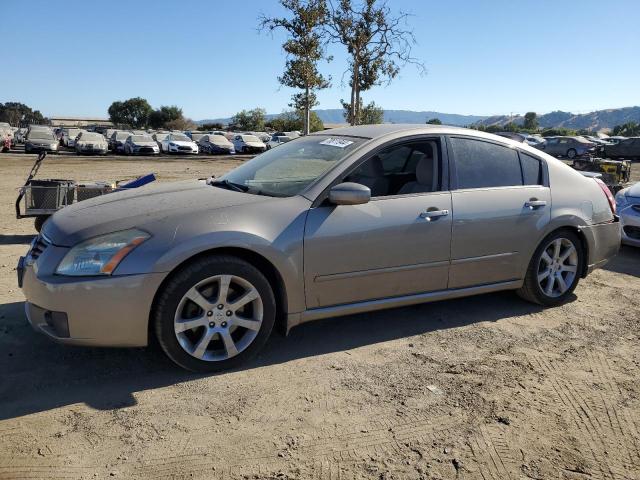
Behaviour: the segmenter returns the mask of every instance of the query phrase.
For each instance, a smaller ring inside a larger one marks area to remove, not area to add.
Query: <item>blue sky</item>
[[[243,108],[264,107],[270,114],[285,110],[293,91],[276,83],[285,61],[281,46],[284,35],[258,32],[256,19],[261,12],[268,15],[284,13],[276,0],[210,1],[93,1],[3,0],[0,44],[5,46],[0,77],[0,102],[21,101],[49,116],[73,115],[105,117],[110,102],[137,96],[146,97],[154,107],[174,104],[182,107],[186,116],[196,119],[229,116]],[[389,0],[392,9],[409,11],[417,42],[413,54],[424,62],[429,73],[421,77],[416,69],[408,65],[390,86],[378,87],[363,94],[364,101],[373,101],[387,109],[434,110],[439,112],[482,115],[520,113],[532,110],[542,113],[558,109],[576,113],[640,104],[640,62],[637,57],[640,40],[640,0],[602,2],[593,0],[463,1]],[[320,108],[340,108],[340,99],[349,97],[348,87],[340,82],[347,61],[341,46],[331,46],[334,61],[320,68],[334,79],[332,87],[319,93]]]

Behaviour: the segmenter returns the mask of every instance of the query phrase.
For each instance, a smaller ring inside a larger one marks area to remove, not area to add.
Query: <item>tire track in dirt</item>
[[[446,415],[435,418],[412,414],[400,420],[396,418],[378,419],[358,427],[352,425],[332,435],[318,437],[314,440],[306,441],[287,451],[275,448],[267,443],[239,446],[234,449],[237,453],[231,457],[215,457],[211,455],[204,455],[201,448],[196,447],[201,453],[188,454],[151,459],[138,467],[135,475],[143,477],[164,478],[190,473],[217,472],[218,478],[222,478],[268,472],[281,468],[292,462],[298,467],[308,470],[313,478],[340,478],[340,464],[360,461],[367,456],[378,458],[391,458],[402,450],[407,442],[431,440],[450,434],[453,427],[465,420]]]
[[[592,478],[632,480],[640,475],[637,448],[634,453],[627,448],[630,438],[626,423],[619,420],[621,415],[615,403],[611,398],[619,396],[621,392],[618,386],[610,380],[611,375],[610,366],[601,356],[592,352],[587,355],[586,362],[597,381],[604,386],[604,392],[594,392],[588,385],[566,378],[561,369],[550,359],[538,353],[529,353],[528,357],[533,368],[544,373],[560,403],[565,407],[561,413],[569,416],[579,433],[578,440],[586,444],[594,466],[598,470],[591,473]]]

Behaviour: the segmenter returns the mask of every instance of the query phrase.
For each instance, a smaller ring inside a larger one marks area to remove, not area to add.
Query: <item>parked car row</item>
[[[556,157],[574,158],[589,155],[595,155],[607,158],[640,160],[640,137],[622,137],[618,136],[601,138],[593,135],[571,136],[554,136],[545,138],[537,135],[531,135],[526,133],[506,132],[498,132],[497,135],[530,145]]]

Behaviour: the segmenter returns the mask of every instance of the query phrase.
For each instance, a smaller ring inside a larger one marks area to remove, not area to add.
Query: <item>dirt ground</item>
[[[54,478],[227,479],[563,479],[640,479],[640,249],[623,248],[618,257],[580,283],[571,302],[560,308],[542,310],[508,292],[328,320],[300,326],[287,337],[274,333],[262,355],[239,371],[203,376],[182,372],[155,349],[92,349],[59,346],[29,328],[23,313],[23,295],[16,285],[15,264],[34,234],[32,220],[15,220],[13,202],[34,158],[6,153],[0,156],[0,358],[0,479]],[[241,161],[237,159],[105,159],[49,156],[39,177],[117,180],[152,171],[163,181],[220,174]]]

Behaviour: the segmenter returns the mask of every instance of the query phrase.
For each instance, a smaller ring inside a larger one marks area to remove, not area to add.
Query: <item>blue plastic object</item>
[[[156,180],[155,173],[150,173],[145,175],[144,175],[137,178],[128,182],[119,184],[117,189],[123,189],[136,188],[147,184],[152,182]]]

